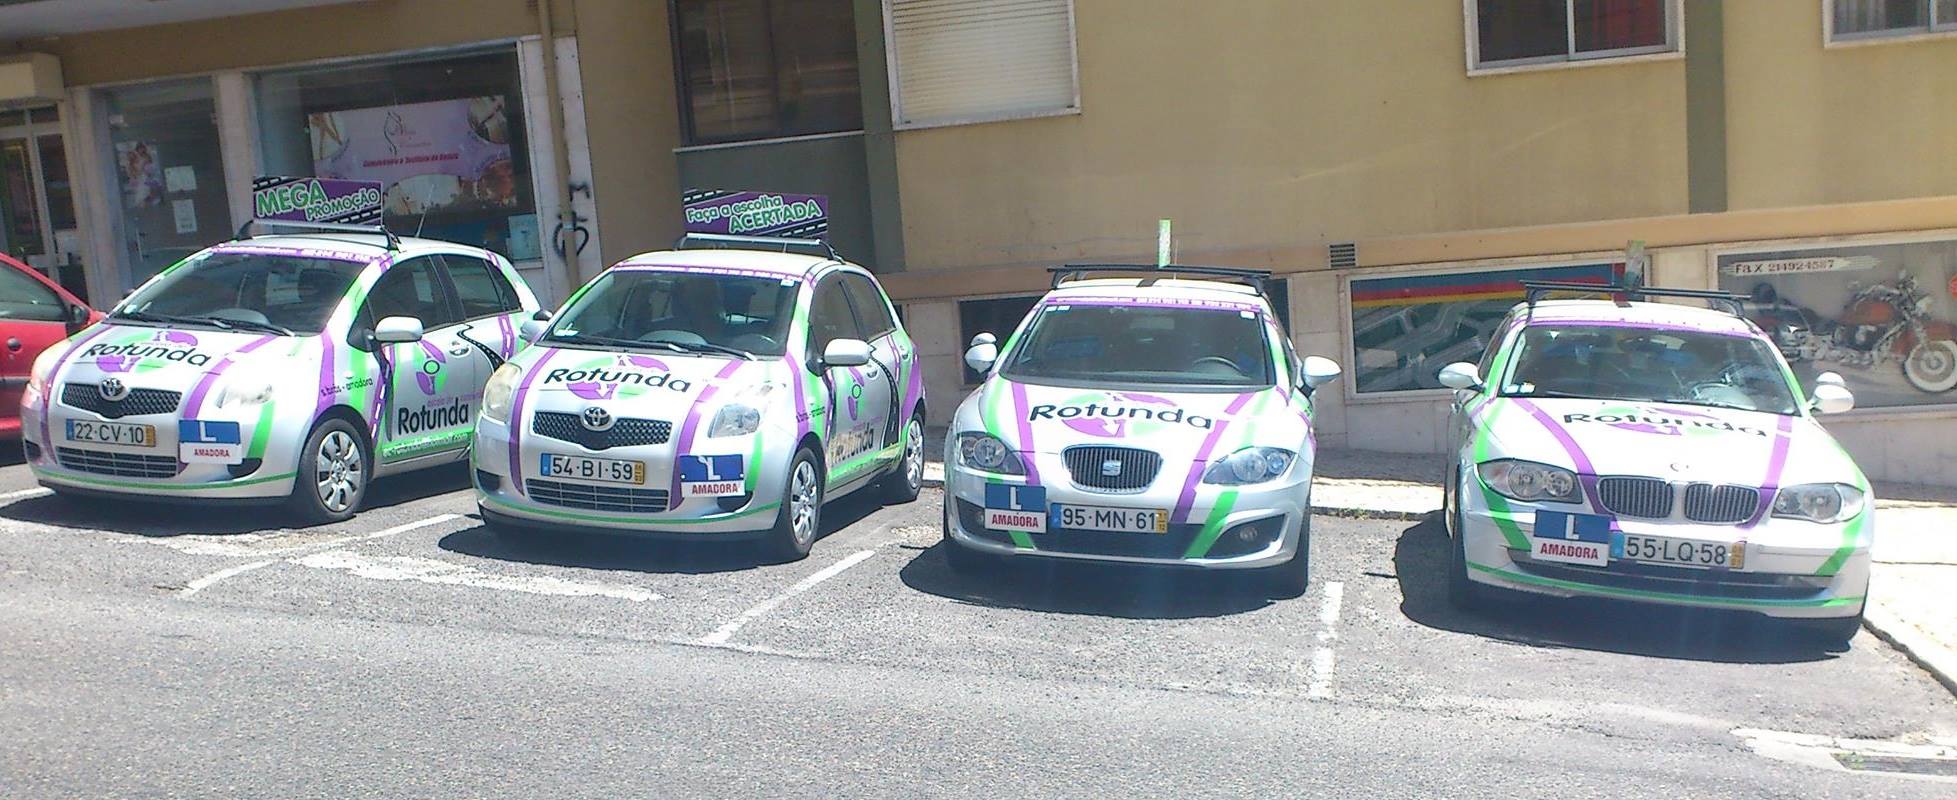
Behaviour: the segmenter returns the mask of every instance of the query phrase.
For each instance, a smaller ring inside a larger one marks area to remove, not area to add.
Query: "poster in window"
[[[1371,393],[1443,388],[1438,379],[1438,371],[1450,362],[1478,362],[1501,318],[1525,296],[1522,280],[1608,284],[1616,281],[1624,267],[1617,262],[1356,279],[1350,285],[1355,384],[1356,392]]]
[[[116,142],[115,149],[123,190],[125,208],[134,209],[152,207],[161,204],[165,191],[165,186],[158,148],[149,142],[140,141]]]
[[[1805,387],[1812,387],[1815,375],[1831,371],[1840,374],[1862,408],[1957,403],[1957,309],[1957,300],[1949,289],[1957,271],[1957,240],[1721,255],[1718,260],[1720,288],[1749,296],[1747,316],[1772,335]]]
[[[508,209],[519,206],[510,139],[510,124],[503,96],[488,96],[307,114],[316,177],[383,181],[385,213],[393,215]]]

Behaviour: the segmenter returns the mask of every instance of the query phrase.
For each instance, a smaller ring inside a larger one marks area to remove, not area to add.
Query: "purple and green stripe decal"
[[[1186,521],[1203,473],[1209,465],[1209,459],[1216,452],[1214,447],[1223,431],[1253,395],[1247,393],[1240,395],[1229,405],[1198,453],[1177,505],[1172,521]],[[1223,532],[1223,527],[1237,500],[1240,490],[1234,486],[1220,491],[1197,536],[1185,551],[1183,558],[1200,558],[1205,556]],[[1253,418],[1261,414],[1272,396],[1270,393],[1257,393],[1257,407],[1251,411]],[[1243,424],[1238,448],[1249,445],[1254,434],[1254,426]]]
[[[98,323],[57,358],[49,371],[47,385],[43,387],[43,394],[41,408],[41,441],[52,453],[53,444],[50,436],[49,415],[57,389],[56,378],[73,357],[82,352],[89,343],[111,330],[112,326]]]
[[[676,442],[675,454],[682,457],[689,454],[700,423],[702,412],[712,398],[717,394],[720,382],[727,380],[747,362],[735,360],[728,362],[694,400],[687,413]],[[675,468],[672,474],[667,506],[667,511],[676,510],[682,501],[680,472]]]
[[[507,421],[509,440],[508,454],[509,458],[509,472],[513,489],[520,495],[525,494],[522,466],[521,447],[523,424],[522,412],[525,398],[534,378],[543,372],[544,366],[556,355],[562,351],[554,349],[545,349],[540,357],[525,371],[522,379],[512,395],[510,412]]]

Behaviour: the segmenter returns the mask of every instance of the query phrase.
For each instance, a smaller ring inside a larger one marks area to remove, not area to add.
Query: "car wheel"
[[[1808,620],[1802,624],[1817,637],[1829,644],[1847,647],[1863,626],[1864,610],[1859,610],[1852,616],[1848,617]]]
[[[352,517],[359,509],[370,479],[371,468],[360,433],[347,421],[329,418],[316,426],[300,453],[299,466],[289,504],[299,518],[310,524],[320,524],[344,521]]]
[[[913,416],[904,429],[905,444],[901,462],[897,470],[881,478],[880,489],[885,503],[894,505],[914,502],[919,496],[922,486],[925,460],[923,422],[921,414]]]
[[[807,449],[800,449],[791,463],[775,525],[764,540],[764,548],[770,557],[780,561],[796,561],[807,557],[819,532],[823,497],[823,487],[815,455]]]
[[[1310,582],[1311,515],[1307,510],[1302,521],[1298,548],[1291,559],[1284,563],[1267,569],[1266,576],[1272,592],[1280,599],[1300,598],[1308,590]]]

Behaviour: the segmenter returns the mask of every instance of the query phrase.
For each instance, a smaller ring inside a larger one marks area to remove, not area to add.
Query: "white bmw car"
[[[1055,285],[1001,348],[988,333],[976,337],[966,361],[986,379],[954,414],[946,445],[945,543],[952,568],[966,572],[991,557],[1079,559],[1237,570],[1266,568],[1284,594],[1302,593],[1309,578],[1310,485],[1313,461],[1312,390],[1338,376],[1338,366],[1326,358],[1297,358],[1262,290],[1267,273],[1207,268],[1167,268],[1162,277],[1104,277],[1112,273],[1149,272],[1149,267],[1078,267],[1057,269]]]
[[[1874,499],[1865,476],[1814,415],[1851,409],[1854,399],[1833,374],[1823,374],[1811,394],[1803,390],[1767,336],[1750,322],[1720,309],[1648,302],[1545,300],[1517,306],[1501,324],[1481,364],[1454,363],[1441,371],[1441,382],[1457,390],[1446,508],[1453,548],[1449,590],[1457,605],[1474,606],[1493,588],[1562,596],[1596,596],[1675,605],[1743,610],[1805,621],[1844,642],[1858,629],[1868,587]],[[1705,295],[1685,290],[1645,290],[1648,294]]]

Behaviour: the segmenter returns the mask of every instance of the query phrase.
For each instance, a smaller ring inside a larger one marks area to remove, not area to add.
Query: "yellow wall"
[[[682,220],[677,160],[672,150],[681,143],[667,3],[644,0],[580,0],[577,4],[580,55],[586,114],[604,262],[609,265],[636,253],[668,247],[679,233]]]
[[[1175,218],[1178,244],[1188,251],[1291,246],[1383,236],[1679,213],[1686,211],[1683,61],[1675,59],[1467,77],[1459,2],[1327,3],[1264,0],[1194,3],[1181,0],[1076,0],[1082,115],[902,132],[896,139],[909,268],[913,270],[1152,254],[1156,218]]]
[[[1728,129],[1729,204],[1736,209],[1957,194],[1957,37],[1822,48],[1821,2],[1778,0],[1728,0],[1725,10]]]

